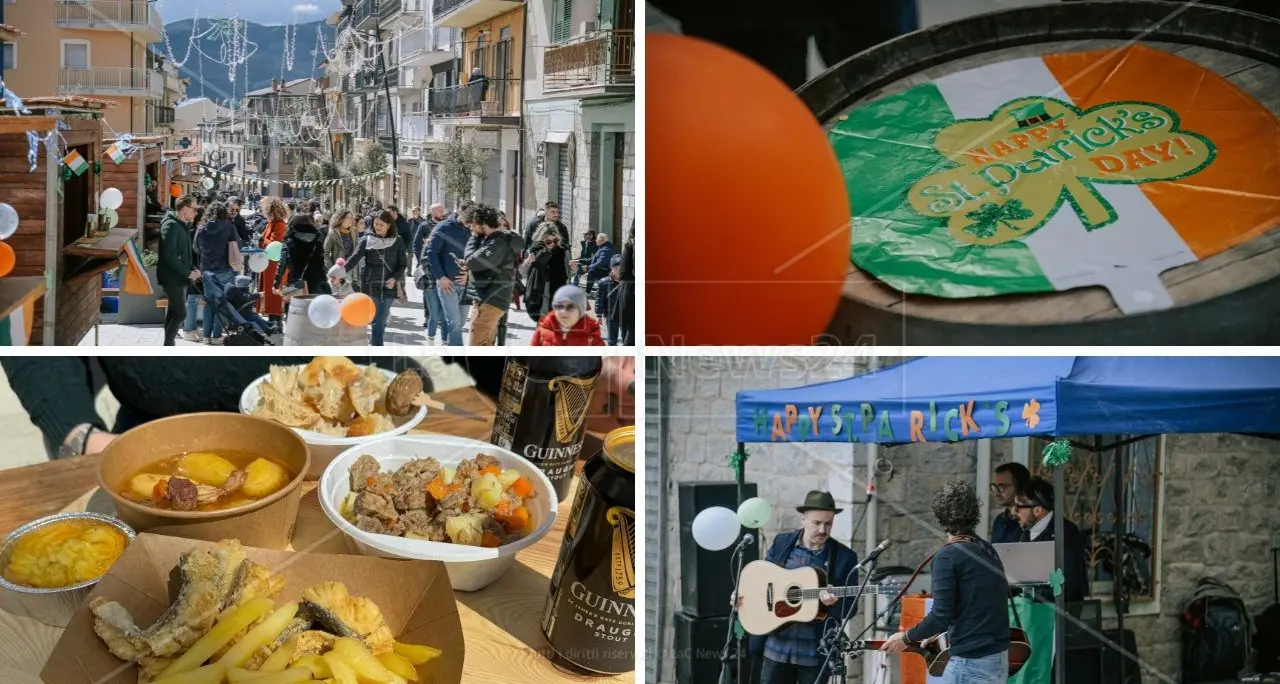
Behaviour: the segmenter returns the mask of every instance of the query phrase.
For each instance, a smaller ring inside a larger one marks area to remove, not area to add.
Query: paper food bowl
[[[267,420],[230,413],[197,413],[170,417],[146,423],[125,433],[111,443],[99,458],[99,486],[114,500],[118,517],[137,531],[217,542],[223,539],[240,539],[245,545],[273,549],[286,549],[293,535],[301,494],[300,487],[310,466],[310,455],[306,443],[290,429]],[[219,450],[245,451],[270,456],[284,463],[297,474],[285,487],[269,496],[248,505],[217,511],[175,511],[153,508],[127,499],[119,494],[133,476],[146,466],[173,455],[196,451],[215,451]]]
[[[345,534],[350,548],[361,554],[390,558],[443,561],[455,591],[475,591],[493,583],[513,566],[518,552],[534,544],[549,531],[555,520],[559,503],[549,479],[532,463],[510,451],[486,442],[444,435],[415,435],[380,439],[350,449],[331,462],[321,478],[317,492],[323,510],[329,520]],[[360,456],[368,454],[378,461],[384,472],[392,471],[417,458],[435,457],[443,466],[453,466],[478,454],[486,454],[497,458],[505,469],[516,469],[532,483],[536,497],[528,504],[534,531],[518,541],[496,548],[487,548],[369,533],[359,529],[340,515],[341,504],[351,490],[349,468]]]
[[[420,681],[447,684],[460,683],[464,660],[464,639],[457,609],[444,568],[437,562],[402,562],[348,555],[299,554],[246,547],[248,559],[284,575],[285,588],[273,599],[277,607],[298,599],[302,591],[323,581],[338,581],[346,585],[352,595],[366,597],[377,604],[398,641],[440,648],[443,654],[419,667]],[[169,586],[170,575],[184,552],[216,547],[211,543],[141,533],[89,595],[117,601],[130,611],[140,626],[150,625],[168,608],[177,588]],[[42,671],[41,678],[47,684],[137,684],[137,668],[115,658],[94,631],[88,600],[79,606]]]
[[[415,413],[405,417],[391,417],[396,429],[371,435],[358,437],[336,437],[298,428],[290,428],[303,438],[311,450],[311,466],[306,475],[306,480],[318,480],[330,462],[349,448],[373,440],[407,433],[423,421],[427,414],[427,409],[424,405]],[[251,415],[259,400],[259,385],[268,380],[270,375],[263,375],[245,388],[240,398],[239,407],[242,414]],[[390,370],[380,369],[387,377],[389,381],[398,375]],[[367,366],[358,366],[363,369]]]
[[[0,608],[9,613],[32,618],[46,624],[56,627],[65,627],[81,602],[99,581],[100,577],[64,587],[52,588],[37,588],[16,584],[0,576]],[[0,549],[0,569],[8,565],[16,544],[23,536],[49,525],[70,520],[91,520],[108,524],[119,530],[127,539],[126,547],[134,541],[135,532],[118,519],[97,513],[74,512],[56,514],[35,520],[16,529],[5,539]]]

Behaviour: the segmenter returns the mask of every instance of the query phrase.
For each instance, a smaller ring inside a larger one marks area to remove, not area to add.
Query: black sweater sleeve
[[[106,431],[107,427],[102,421],[95,406],[93,386],[87,359],[82,357],[46,357],[7,357],[0,360],[10,385],[35,426],[41,430],[51,454],[56,456],[58,447],[75,426],[86,422]]]
[[[952,547],[946,547],[936,554],[931,565],[931,595],[933,599],[933,607],[924,620],[907,631],[908,641],[918,642],[946,631],[954,621],[957,608],[958,592],[957,574],[952,555]]]

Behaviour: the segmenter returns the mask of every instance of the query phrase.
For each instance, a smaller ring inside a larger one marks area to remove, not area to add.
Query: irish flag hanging
[[[1280,154],[1280,119],[1219,75],[1172,54],[1138,45],[1119,50],[1059,54],[1005,61],[945,76],[853,110],[830,130],[830,138],[844,171],[854,213],[853,262],[902,292],[956,298],[1062,290],[1097,285],[1107,288],[1125,314],[1167,308],[1174,304],[1158,276],[1165,270],[1204,259],[1280,226]]]
[[[79,176],[89,169],[89,163],[77,151],[73,150],[63,158],[63,163],[77,176]]]

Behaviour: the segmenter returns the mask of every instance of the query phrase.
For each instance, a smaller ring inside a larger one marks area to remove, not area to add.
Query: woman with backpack
[[[390,211],[382,211],[374,218],[373,231],[362,236],[355,252],[346,262],[345,267],[348,272],[362,264],[360,270],[360,291],[369,295],[375,301],[376,311],[372,327],[372,346],[384,346],[384,337],[388,315],[397,297],[398,288],[397,283],[404,277],[409,265],[409,254],[396,232],[396,222]]]

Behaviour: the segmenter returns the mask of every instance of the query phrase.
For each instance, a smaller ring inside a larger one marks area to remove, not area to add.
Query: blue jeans
[[[451,346],[464,346],[462,331],[464,323],[467,321],[470,305],[462,301],[462,288],[455,285],[452,294],[447,294],[437,288],[437,292],[443,311],[443,319],[446,331],[447,344]]]
[[[1003,651],[998,653],[980,658],[962,658],[952,655],[942,676],[942,684],[1004,684],[1008,678],[1008,651]]]
[[[438,329],[443,339],[447,341],[449,336],[449,328],[443,312],[443,307],[437,294],[438,290],[434,287],[423,291],[423,297],[426,314],[425,326],[428,337],[435,338]]]
[[[384,346],[384,335],[390,311],[396,299],[396,294],[394,290],[390,291],[375,290],[374,294],[375,310],[375,317],[372,323],[372,346]]]
[[[186,314],[183,328],[183,332],[190,332],[195,330],[197,325],[197,320],[200,298],[198,294],[190,293],[186,297]]]
[[[203,272],[201,276],[204,287],[204,297],[206,304],[203,326],[203,333],[206,338],[222,336],[222,323],[218,311],[225,299],[225,293],[237,274],[231,270],[220,272]]]

